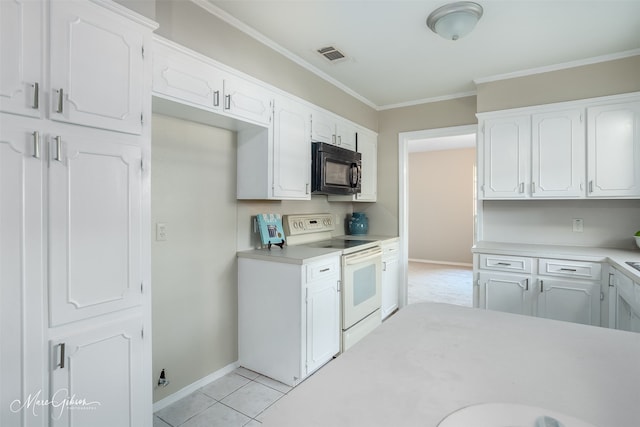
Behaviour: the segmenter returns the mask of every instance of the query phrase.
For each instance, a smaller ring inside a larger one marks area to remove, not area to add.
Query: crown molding
[[[378,106],[374,103],[333,78],[269,38],[239,20],[217,6],[211,3],[207,0],[189,0],[193,3],[230,25],[241,31],[295,63],[333,85],[344,92],[372,108],[377,110]]]
[[[384,105],[376,108],[379,111],[407,107],[431,103],[444,101],[467,97],[474,96],[478,95],[476,91],[471,91],[467,92],[463,92],[459,93],[435,97],[425,98],[401,103]]]
[[[640,55],[640,48],[631,50],[620,52],[594,57],[547,66],[540,67],[508,73],[473,79],[473,81],[476,85],[486,83],[528,76],[567,69],[572,68],[620,59]]]

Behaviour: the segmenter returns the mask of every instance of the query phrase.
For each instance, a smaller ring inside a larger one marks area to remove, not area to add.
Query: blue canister
[[[368,219],[364,212],[354,212],[351,217],[348,224],[349,228],[349,233],[352,235],[364,235],[368,233]]]

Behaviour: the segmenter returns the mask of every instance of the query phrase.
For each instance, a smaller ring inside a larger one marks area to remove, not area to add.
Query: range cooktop
[[[324,240],[316,242],[307,243],[305,246],[313,247],[318,248],[323,248],[348,249],[367,244],[374,242],[376,240],[336,239],[331,239],[329,240]]]

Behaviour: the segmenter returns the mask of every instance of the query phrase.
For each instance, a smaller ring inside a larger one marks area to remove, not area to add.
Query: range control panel
[[[332,216],[332,214],[315,214],[293,215],[283,215],[283,223],[284,231],[286,236],[292,236],[322,232],[333,231],[335,227],[335,221]]]

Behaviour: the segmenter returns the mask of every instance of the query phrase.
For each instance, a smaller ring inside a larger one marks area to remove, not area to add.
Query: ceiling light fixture
[[[431,30],[446,39],[455,41],[471,32],[483,13],[483,7],[475,2],[462,1],[445,5],[433,11],[428,17],[426,23]]]

